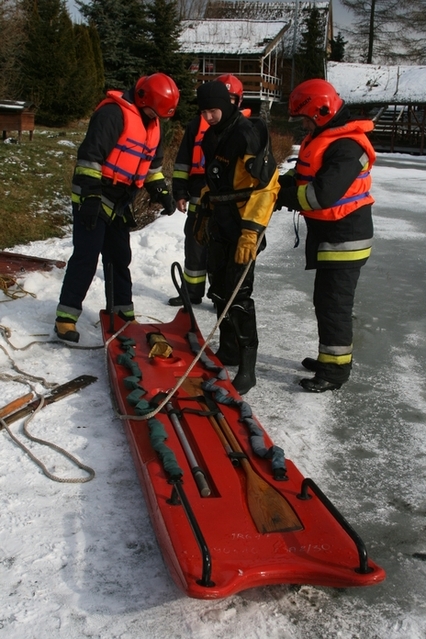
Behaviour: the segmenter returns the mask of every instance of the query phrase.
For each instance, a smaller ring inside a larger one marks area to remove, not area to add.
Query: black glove
[[[95,229],[97,221],[98,216],[101,209],[101,198],[96,196],[87,196],[84,200],[80,206],[78,213],[80,217],[80,222],[85,226],[86,230],[91,231]]]
[[[295,176],[295,172],[293,168],[289,170],[285,174],[279,175],[278,180],[281,188],[287,188],[292,187],[297,185]]]
[[[197,243],[202,246],[207,246],[209,242],[209,226],[212,213],[209,202],[209,196],[206,192],[196,206],[194,219],[193,232],[194,237]]]
[[[161,215],[166,215],[170,216],[175,212],[176,208],[176,203],[171,194],[167,190],[163,190],[158,196],[158,202],[165,208],[161,211]]]
[[[286,189],[293,189],[297,186],[294,169],[292,169],[283,174],[284,175],[279,175],[278,179],[280,186],[280,190],[278,194],[277,200],[275,204],[274,211],[278,210],[284,207],[288,207],[288,193],[284,193]],[[297,197],[297,192],[294,196]]]

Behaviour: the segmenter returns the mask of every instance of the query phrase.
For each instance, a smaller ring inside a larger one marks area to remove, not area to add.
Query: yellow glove
[[[237,264],[247,264],[251,258],[253,261],[256,259],[257,251],[256,247],[258,239],[258,235],[257,232],[246,229],[242,229],[240,238],[239,238],[237,247],[234,259]]]

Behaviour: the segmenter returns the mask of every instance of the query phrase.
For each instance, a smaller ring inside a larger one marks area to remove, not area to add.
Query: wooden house
[[[34,128],[35,128],[35,105],[29,102],[5,100],[0,100],[0,129],[3,133],[3,141],[7,138],[9,132],[17,132],[19,142],[21,139],[21,133],[27,131],[29,132],[30,141],[32,140]]]
[[[300,42],[305,16],[314,6],[319,10],[324,28],[324,46],[326,50],[331,35],[330,2],[255,2],[220,0],[209,0],[203,19],[183,20],[181,24],[182,30],[179,41],[182,52],[192,56],[191,69],[196,76],[196,85],[213,79],[223,73],[233,73],[243,82],[245,101],[258,101],[269,110],[272,104],[286,99],[291,88],[291,77],[292,57]]]

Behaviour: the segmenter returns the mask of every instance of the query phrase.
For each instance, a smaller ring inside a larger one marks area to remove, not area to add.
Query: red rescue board
[[[363,541],[311,479],[304,478],[293,463],[286,459],[286,481],[279,480],[271,470],[271,460],[254,454],[247,429],[237,406],[218,404],[220,412],[213,416],[208,408],[193,389],[200,381],[211,382],[228,392],[229,396],[241,403],[242,399],[234,389],[227,374],[221,380],[200,358],[171,400],[172,410],[208,487],[203,496],[185,446],[170,413],[164,409],[155,415],[166,434],[165,444],[172,453],[183,474],[180,480],[172,482],[150,439],[150,421],[132,418],[136,410],[129,400],[128,378],[134,374],[134,367],[142,372],[139,387],[144,389],[143,399],[149,402],[160,393],[167,394],[186,373],[195,356],[187,338],[188,333],[195,334],[200,348],[204,343],[203,337],[184,310],[180,310],[172,322],[164,324],[128,324],[120,335],[115,335],[125,323],[115,315],[113,320],[104,310],[100,314],[103,336],[106,345],[109,376],[118,411],[126,417],[123,422],[153,525],[164,559],[177,586],[189,596],[204,599],[222,598],[249,588],[274,584],[308,584],[341,588],[374,585],[385,579],[385,572],[369,558]],[[168,358],[150,357],[149,334],[160,332],[174,351]],[[134,341],[130,367],[118,362],[123,353],[123,337]],[[252,417],[261,432],[266,450],[274,444],[257,419]],[[208,347],[204,354],[220,370],[221,364]]]
[[[64,261],[54,260],[4,251],[0,251],[0,274],[5,275],[17,275],[35,271],[50,271],[53,267],[64,268],[66,264]]]

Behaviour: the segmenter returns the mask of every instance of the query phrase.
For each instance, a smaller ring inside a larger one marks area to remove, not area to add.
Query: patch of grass
[[[10,247],[16,244],[56,237],[63,235],[65,225],[71,221],[71,207],[70,202],[71,182],[77,149],[86,132],[84,126],[73,129],[40,129],[35,131],[31,142],[27,133],[22,134],[21,143],[14,143],[12,137],[0,145],[0,248]]]
[[[78,148],[84,137],[88,122],[82,122],[65,129],[41,128],[35,130],[32,142],[27,133],[23,133],[20,143],[8,140],[0,144],[0,249],[10,248],[17,245],[64,235],[72,221],[71,208],[71,183]],[[138,228],[142,228],[156,219],[160,210],[159,205],[150,205],[148,193],[142,188],[135,202],[135,216]],[[272,149],[278,164],[290,155],[293,139],[290,135],[277,128],[272,121],[271,128]],[[176,126],[171,141],[165,151],[163,172],[170,186],[174,161],[183,133],[182,127]]]

